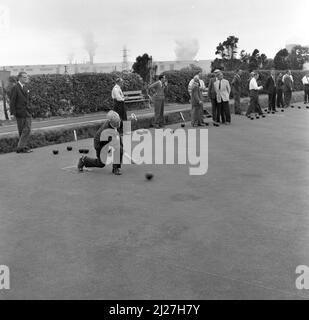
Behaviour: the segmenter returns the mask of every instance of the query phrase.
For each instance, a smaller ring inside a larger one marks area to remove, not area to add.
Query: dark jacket
[[[214,77],[215,78],[211,78],[209,83],[208,90],[208,97],[211,99],[216,100],[216,93],[215,89],[214,84],[215,83],[217,79]]]
[[[106,120],[96,133],[94,139],[94,147],[96,150],[101,148],[105,145],[109,143],[110,142],[104,142],[103,145],[102,145],[100,140],[102,132],[107,129],[112,129],[114,128],[110,125],[110,121],[108,120]]]
[[[282,91],[283,89],[283,83],[282,78],[278,78],[277,81],[276,85],[277,83],[277,91]]]
[[[25,85],[22,89],[21,84],[17,83],[12,89],[9,96],[10,100],[10,113],[15,116],[19,118],[22,118],[31,117],[31,113],[30,100],[29,91]]]
[[[241,79],[239,75],[237,74],[236,74],[233,79],[231,85],[232,83],[232,88],[234,92],[240,94],[241,92]]]
[[[267,80],[265,86],[266,91],[270,94],[274,93],[276,90],[276,84],[273,78],[270,76]]]

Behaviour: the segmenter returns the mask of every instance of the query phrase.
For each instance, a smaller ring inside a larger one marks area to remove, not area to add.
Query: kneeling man
[[[78,165],[78,170],[82,172],[84,167],[89,168],[93,167],[104,168],[106,165],[107,159],[112,147],[114,149],[114,153],[113,174],[118,175],[122,174],[120,170],[123,156],[123,146],[121,138],[119,131],[121,123],[121,120],[117,112],[111,111],[107,115],[107,120],[96,133],[94,139],[94,146],[96,153],[97,158],[93,159],[86,156],[84,156],[79,160]]]

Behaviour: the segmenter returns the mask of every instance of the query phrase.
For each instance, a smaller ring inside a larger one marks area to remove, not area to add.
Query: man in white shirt
[[[259,90],[260,92],[263,88],[263,86],[258,86],[257,79],[258,81],[259,75],[257,72],[252,72],[251,75],[252,77],[249,84],[249,88],[250,104],[246,114],[247,117],[250,117],[251,113],[256,112],[258,112],[259,114],[263,114],[262,113],[259,103]]]
[[[304,87],[304,104],[305,104],[309,103],[309,71],[307,71],[305,76],[302,78],[302,82]]]
[[[202,78],[202,72],[201,72],[196,75],[199,79],[200,87],[201,92],[206,91],[206,87],[204,81],[200,78]],[[191,97],[192,89],[193,85],[195,81],[194,78],[189,82],[188,89],[188,91]]]
[[[121,78],[117,78],[115,86],[113,87],[111,95],[113,100],[114,106],[113,110],[119,114],[121,120],[120,133],[124,132],[123,131],[123,121],[127,121],[127,109],[125,103],[125,98],[121,88],[123,84],[123,80]]]
[[[284,82],[285,77],[288,76],[289,76],[293,84],[294,82],[294,80],[292,75],[291,70],[288,70],[284,76],[283,75],[282,81]]]

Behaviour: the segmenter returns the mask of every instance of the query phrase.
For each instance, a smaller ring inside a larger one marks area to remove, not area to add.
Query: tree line
[[[277,70],[285,70],[289,69],[296,70],[302,70],[305,63],[309,61],[309,47],[298,45],[294,46],[290,52],[285,48],[278,51],[274,58],[268,58],[265,53],[261,53],[259,49],[254,49],[252,53],[249,53],[244,50],[241,50],[238,56],[238,46],[239,38],[230,35],[225,41],[219,43],[215,53],[218,57],[211,63],[212,70],[219,69],[227,71],[231,71],[237,69],[248,70],[249,72],[260,69],[268,70],[274,68]]]

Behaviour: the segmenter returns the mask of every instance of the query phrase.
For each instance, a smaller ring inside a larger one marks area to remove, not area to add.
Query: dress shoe
[[[120,169],[118,168],[113,168],[112,174],[113,173],[115,175],[122,175],[122,173]]]
[[[83,172],[83,169],[85,165],[84,162],[85,156],[84,156],[80,158],[77,166],[78,171]]]

